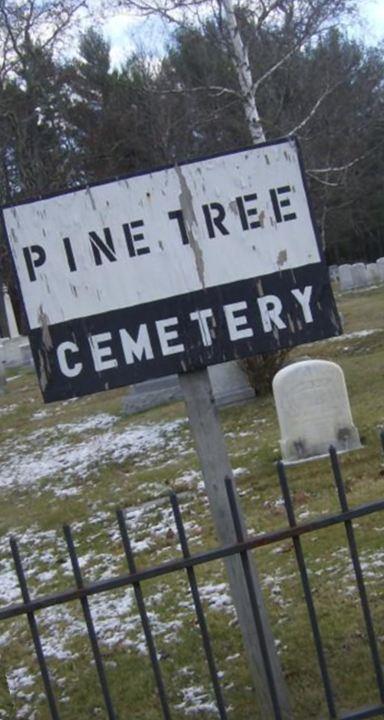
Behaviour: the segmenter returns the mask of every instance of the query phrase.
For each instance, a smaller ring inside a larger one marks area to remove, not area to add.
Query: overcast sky
[[[159,54],[166,41],[166,30],[160,21],[153,19],[143,20],[128,14],[121,13],[104,22],[103,27],[104,34],[111,41],[111,55],[113,64],[117,65],[139,45],[155,54]],[[384,0],[361,0],[362,15],[365,22],[352,28],[352,33],[366,42],[374,44],[384,38]]]

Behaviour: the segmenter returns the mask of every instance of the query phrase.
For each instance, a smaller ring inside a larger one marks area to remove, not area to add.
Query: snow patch
[[[120,431],[105,430],[117,421],[113,416],[102,415],[85,419],[76,424],[63,424],[47,430],[42,429],[16,440],[10,439],[2,444],[4,458],[0,470],[0,487],[27,486],[47,478],[60,477],[63,481],[85,479],[94,470],[112,462],[122,463],[129,457],[140,455],[146,457],[151,453],[151,462],[155,462],[155,453],[159,454],[170,448],[177,448],[181,442],[178,432],[185,420],[179,420],[162,424],[132,425]],[[87,431],[97,429],[105,431],[74,443],[61,438],[63,434],[75,435]],[[49,489],[60,494],[69,492],[56,485]]]

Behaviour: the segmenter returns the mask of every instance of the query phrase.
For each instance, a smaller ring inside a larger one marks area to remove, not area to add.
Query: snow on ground
[[[7,490],[17,487],[31,488],[38,493],[41,482],[58,497],[76,492],[76,481],[87,478],[101,466],[113,462],[119,464],[132,456],[137,466],[166,464],[171,456],[189,453],[189,438],[184,432],[185,420],[160,423],[137,423],[122,427],[118,417],[104,413],[82,419],[75,423],[58,423],[54,426],[36,428],[36,422],[44,422],[51,417],[46,411],[37,411],[31,415],[31,432],[20,436],[6,436],[1,444],[0,487]],[[64,578],[66,587],[74,585],[72,570],[60,529],[45,531],[32,524],[26,531],[16,533],[20,551],[32,596],[43,595],[55,590]],[[89,603],[100,643],[109,650],[124,646],[140,653],[147,653],[140,621],[132,589],[128,589],[92,596]],[[86,531],[89,536],[78,559],[85,581],[116,576],[121,570],[121,562],[124,557],[117,525],[110,513],[96,509],[86,527],[84,522],[72,523],[74,539]],[[86,629],[78,602],[46,609],[37,614],[43,649],[48,661],[62,663],[75,657],[73,643],[79,637],[86,637]],[[163,539],[175,537],[174,519],[169,500],[164,498],[127,511],[126,520],[135,554],[151,549],[157,556],[157,544],[161,548]],[[147,599],[149,617],[155,636],[167,644],[177,643],[185,615],[194,611],[187,592],[171,599],[174,610],[169,619],[163,618],[165,595],[169,590],[166,585]],[[27,667],[9,667],[7,676],[10,690],[18,705],[17,717],[33,719],[36,696],[35,677],[31,676]],[[7,539],[0,540],[0,606],[22,601]],[[1,626],[0,648],[9,647],[16,638],[30,646],[29,633],[24,619]],[[201,481],[201,474],[191,469],[180,475],[177,481],[187,488],[185,503]],[[228,588],[211,583],[206,592],[207,603],[212,607],[215,595],[220,596],[220,604],[216,608],[226,610]],[[102,554],[93,548],[92,543],[107,524],[110,545]],[[189,538],[199,534],[201,529],[196,521],[188,516],[185,525]],[[207,711],[211,708],[211,699],[202,694],[196,697],[196,708]],[[60,664],[54,671],[56,680],[60,686]],[[185,511],[181,497],[179,506]]]
[[[365,329],[360,331],[356,331],[328,338],[324,340],[317,341],[317,345],[321,343],[335,343],[362,339],[378,333],[382,333],[384,329],[378,328],[374,328],[372,329]],[[308,343],[309,348],[314,343]]]
[[[73,423],[59,424],[52,428],[37,430],[26,435],[5,440],[1,446],[3,458],[0,468],[0,487],[29,486],[45,479],[59,478],[65,481],[84,479],[95,469],[112,462],[120,463],[132,456],[140,456],[145,460],[149,454],[153,463],[167,449],[177,448],[184,449],[184,444],[178,432],[186,421],[180,420],[158,424],[153,423],[132,425],[118,430],[112,428],[119,418],[102,414]],[[67,490],[66,483],[58,485],[52,484],[51,491],[59,495]],[[91,434],[74,442],[73,437],[87,432]]]
[[[5,416],[15,411],[18,407],[18,405],[16,404],[11,404],[0,408],[0,416]]]
[[[365,338],[373,334],[383,332],[383,330],[379,328],[374,329],[364,329],[366,330],[352,332],[329,338],[326,342],[333,342]]]
[[[183,701],[179,704],[175,706],[175,710],[183,710],[186,715],[198,715],[204,712],[208,712],[218,716],[218,712],[216,704],[209,699],[206,690],[200,686],[189,686],[191,687],[184,688],[182,692],[183,697]]]
[[[182,434],[186,420],[160,423],[131,423],[123,428],[116,416],[102,413],[71,423],[58,423],[53,427],[33,429],[36,422],[44,422],[51,417],[45,410],[33,413],[31,417],[31,432],[20,436],[15,432],[5,435],[0,447],[0,487],[7,490],[17,487],[31,488],[38,493],[40,483],[45,480],[45,489],[60,497],[78,491],[73,484],[80,479],[85,479],[104,465],[111,463],[119,464],[131,457],[135,460],[136,467],[145,464],[159,465],[165,457],[188,452],[189,439]],[[60,529],[45,532],[32,524],[26,531],[16,533],[20,551],[32,595],[47,594],[56,588],[59,580],[67,577],[66,586],[74,586],[72,570]],[[100,642],[108,648],[124,645],[132,647],[139,652],[146,652],[132,588],[124,591],[101,594],[90,598],[90,606]],[[116,576],[124,559],[121,539],[111,514],[99,509],[88,522],[89,550],[80,555],[79,562],[87,581]],[[67,605],[49,608],[39,613],[39,624],[44,651],[48,659],[62,661],[73,657],[72,642],[87,632],[77,602]],[[155,546],[159,538],[165,537],[173,521],[168,499],[159,513],[156,505],[136,511],[138,521],[141,515],[146,519],[140,530],[143,536],[132,539],[132,547],[136,555]],[[7,538],[0,540],[0,606],[21,602],[21,597]],[[33,711],[25,683],[20,678],[29,678],[26,668],[10,668],[8,676],[10,688],[18,700],[23,702],[20,717],[33,717]],[[149,606],[149,615],[155,633],[167,642],[175,642],[182,622],[178,617],[168,622],[160,618],[159,612]],[[19,634],[28,642],[29,638],[24,620],[1,626],[0,648],[8,647]],[[93,549],[92,543],[109,519],[112,525],[108,536],[112,547],[102,554]],[[127,515],[129,531],[137,530],[134,511]],[[85,522],[73,523],[74,540],[85,528]],[[9,413],[18,406],[4,407],[4,413]],[[111,550],[118,542],[121,552],[115,553]]]
[[[78,492],[72,484],[80,479],[85,479],[99,467],[112,462],[121,463],[129,457],[135,458],[136,466],[167,464],[167,454],[184,455],[189,451],[189,440],[185,433],[185,420],[160,423],[140,423],[121,426],[117,417],[104,412],[71,423],[59,423],[52,427],[36,429],[20,437],[8,437],[1,443],[0,488],[25,487],[39,491],[39,482],[50,480],[49,489],[58,496]],[[60,577],[66,578],[66,586],[74,584],[71,566],[60,529],[45,531],[36,526],[32,526],[19,537],[23,561],[34,594],[50,593]],[[141,653],[147,653],[132,588],[112,593],[104,593],[90,598],[90,607],[100,641],[108,650],[123,646]],[[121,570],[122,547],[120,535],[110,513],[95,508],[86,528],[90,538],[88,549],[84,549],[78,560],[87,581],[116,576]],[[175,538],[174,521],[168,498],[162,498],[126,511],[126,521],[135,555],[150,550],[160,556],[163,538]],[[39,617],[43,648],[49,660],[63,661],[74,658],[73,643],[76,638],[87,635],[78,602],[42,610]],[[171,598],[173,613],[167,621],[162,614],[169,600],[169,589],[166,584],[158,583],[156,592],[146,598],[149,616],[155,635],[167,643],[177,643],[184,619],[193,613],[193,605],[187,591],[179,589]],[[349,594],[356,592],[347,549],[336,550],[328,568],[314,566],[312,577],[338,579],[337,592]],[[214,576],[200,586],[201,599],[208,611],[225,613],[232,621],[234,613],[228,587],[221,577]],[[34,680],[26,667],[10,668],[7,676],[11,691],[23,705],[19,717],[33,719]],[[0,606],[20,601],[20,594],[6,538],[0,544]],[[178,708],[187,715],[216,712],[214,703],[194,677],[188,676],[188,687],[184,689]],[[289,587],[295,576],[279,568],[272,574],[261,578],[263,588],[274,604],[282,608],[289,608]],[[180,503],[183,516],[192,494],[204,491],[201,473],[189,469],[176,478],[175,483],[183,488]],[[368,582],[374,589],[378,574],[384,566],[384,551],[362,555],[362,564]],[[24,627],[22,638],[30,642],[25,621],[16,621],[13,625],[1,626],[0,649],[7,647]],[[111,546],[101,553],[93,549],[92,542],[110,520],[108,535]],[[199,516],[188,515],[185,524],[188,536],[195,544],[200,532]],[[77,522],[72,527],[75,538],[85,530],[85,523]],[[240,466],[234,469],[235,476],[243,476],[249,471]],[[46,416],[43,410],[32,415],[33,420],[45,420]],[[174,557],[181,552],[175,541],[173,549]],[[243,435],[257,435],[252,429]]]

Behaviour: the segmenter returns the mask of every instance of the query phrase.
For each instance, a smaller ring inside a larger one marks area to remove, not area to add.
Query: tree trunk
[[[256,145],[265,141],[265,136],[256,104],[254,86],[247,49],[242,40],[234,9],[233,0],[223,0],[223,5],[225,12],[232,51],[233,62],[237,73],[241,90],[244,110],[252,142]],[[282,717],[287,720],[292,716],[287,689],[280,663],[271,635],[269,639],[269,646],[271,666]],[[265,624],[265,631],[269,637],[270,630],[267,614],[261,593],[258,598],[259,609]]]
[[[248,52],[242,40],[237,22],[232,0],[223,0],[223,5],[225,12],[230,40],[232,48],[232,54],[234,66],[237,73],[242,95],[243,106],[252,141],[255,145],[265,141],[265,137],[259,114],[257,108],[254,92],[252,74],[249,62]]]

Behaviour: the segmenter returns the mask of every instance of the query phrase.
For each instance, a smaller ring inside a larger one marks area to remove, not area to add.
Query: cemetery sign
[[[297,141],[288,138],[233,152],[188,162],[5,207],[3,211],[3,223],[16,270],[28,322],[32,351],[44,398],[47,402],[138,382],[150,378],[175,373],[329,337],[341,333],[322,250],[318,242],[308,200]]]

